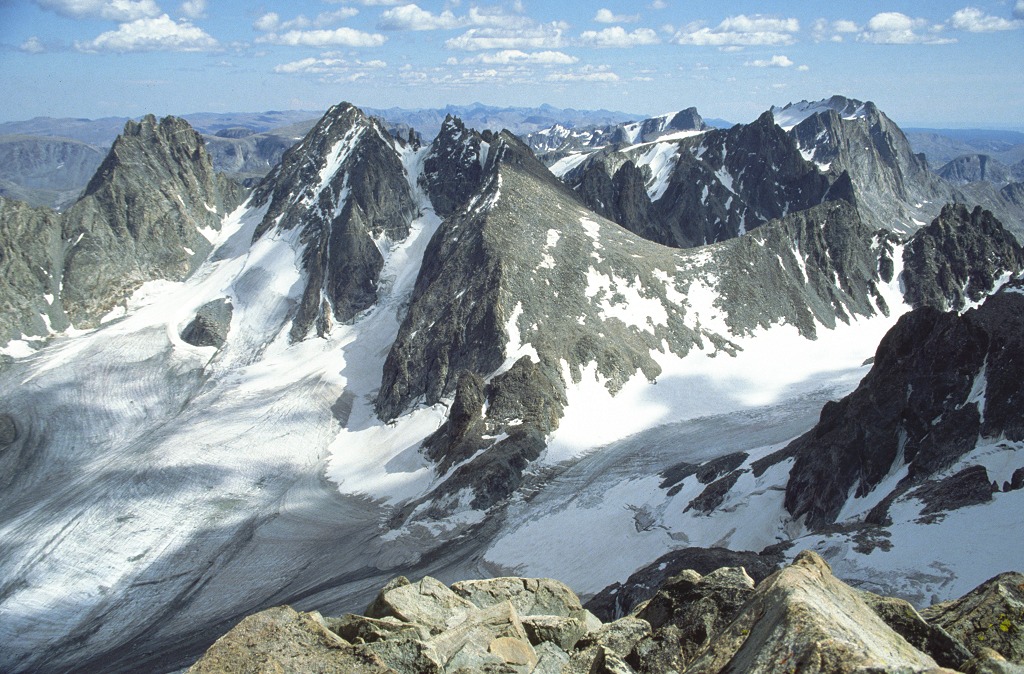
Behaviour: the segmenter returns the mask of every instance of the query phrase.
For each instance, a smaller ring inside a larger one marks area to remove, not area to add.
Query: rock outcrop
[[[785,506],[794,517],[804,517],[811,528],[833,522],[849,496],[865,496],[890,473],[906,466],[906,475],[901,480],[892,498],[927,480],[931,476],[950,467],[975,447],[980,437],[1024,440],[1024,428],[1019,411],[1023,394],[1019,383],[1024,377],[1024,294],[1020,293],[1021,282],[1016,280],[964,315],[943,312],[927,306],[905,314],[879,344],[872,368],[852,395],[824,406],[817,426],[791,444],[783,454],[797,457],[786,488]],[[882,522],[890,499],[884,500],[867,516],[869,521]],[[960,476],[958,484],[970,477]]]
[[[240,186],[215,174],[201,137],[183,120],[169,116],[159,121],[150,114],[137,123],[129,120],[78,200],[62,214],[0,199],[0,344],[21,335],[45,337],[72,324],[79,328],[96,327],[100,319],[144,282],[159,279],[180,280],[188,276],[211,249],[211,240],[220,228],[221,218],[235,208],[245,194]]]
[[[298,144],[288,150],[279,165],[254,189],[251,204],[268,208],[254,235],[254,241],[273,232],[295,236],[301,248],[302,266],[307,279],[292,323],[291,338],[299,341],[314,329],[319,336],[327,333],[335,322],[347,322],[376,302],[378,275],[384,264],[383,252],[390,242],[406,239],[416,210],[409,181],[396,144],[378,120],[372,119],[346,102],[332,107]]]
[[[789,565],[756,584],[741,567],[722,567],[703,576],[690,569],[668,579],[656,594],[629,615],[604,623],[580,606],[578,598],[565,585],[550,579],[502,578],[458,582],[449,587],[428,576],[415,584],[399,577],[386,585],[364,614],[322,619],[318,613],[299,614],[284,606],[250,616],[216,642],[188,672],[195,674],[217,671],[337,671],[424,674],[491,672],[533,674],[723,674],[736,671],[771,674],[781,671],[818,674],[876,671],[909,673],[1012,672],[1024,662],[1020,629],[1024,576],[1012,572],[993,579],[958,601],[935,606],[919,614],[904,601],[854,590],[835,577],[827,563],[813,552],[803,552]]]

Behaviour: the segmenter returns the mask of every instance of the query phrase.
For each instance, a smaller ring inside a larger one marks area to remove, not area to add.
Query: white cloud
[[[617,15],[608,9],[603,8],[598,10],[593,19],[595,22],[602,23],[632,23],[639,20],[639,15]]]
[[[807,65],[799,65],[797,69],[798,71],[805,72],[810,70],[810,67]]]
[[[253,28],[262,32],[270,32],[289,31],[306,29],[314,26],[320,28],[326,27],[357,15],[359,10],[349,7],[345,7],[333,11],[320,13],[312,20],[301,14],[292,19],[285,21],[281,21],[280,16],[275,12],[268,12],[259,17],[253,24]]]
[[[868,22],[866,29],[860,32],[856,38],[861,41],[878,44],[947,44],[955,41],[954,39],[944,38],[938,35],[941,30],[942,26],[929,26],[926,20],[913,18],[898,12],[885,12],[874,15]]]
[[[351,75],[358,71],[378,70],[387,67],[387,63],[381,60],[360,61],[362,60],[350,61],[337,56],[333,52],[317,58],[310,57],[291,62],[277,65],[273,68],[274,72],[284,74]]]
[[[258,30],[265,32],[269,32],[277,29],[280,25],[280,18],[278,14],[274,12],[269,12],[256,19],[253,24],[253,27]]]
[[[369,33],[346,27],[340,27],[333,29],[301,30],[292,30],[282,33],[270,33],[257,39],[257,42],[293,46],[317,46],[377,47],[384,44],[388,38],[379,34]]]
[[[409,4],[387,10],[382,13],[377,25],[379,30],[404,30],[419,31],[460,28],[468,25],[466,18],[456,17],[452,12],[447,10],[436,15],[413,4]]]
[[[576,71],[568,72],[552,73],[546,77],[546,81],[557,82],[616,82],[620,79],[618,75],[610,70],[609,66],[586,66]]]
[[[445,10],[437,15],[414,4],[407,4],[382,12],[377,25],[378,30],[408,30],[412,31],[447,30],[469,27],[488,27],[518,30],[534,26],[536,22],[525,16],[507,13],[501,8],[491,8],[471,7],[466,15],[457,16],[450,10]]]
[[[320,13],[314,20],[314,24],[321,27],[330,25],[354,17],[359,14],[359,10],[351,7],[346,7],[333,11]]]
[[[668,7],[668,3],[664,0],[653,0],[649,6],[649,8],[657,10],[664,9]]]
[[[103,51],[124,52],[147,51],[209,51],[219,48],[218,41],[201,29],[186,21],[174,22],[168,15],[164,14],[156,18],[144,18],[121,24],[116,30],[103,33],[90,42],[76,42],[74,46],[81,51]]]
[[[843,42],[846,34],[854,34],[861,31],[861,27],[852,21],[843,19],[832,21],[831,22],[825,19],[817,19],[812,25],[811,33],[812,37],[815,42],[822,42],[827,40],[835,42]]]
[[[659,44],[660,40],[654,30],[645,28],[637,29],[628,33],[622,27],[617,26],[597,31],[584,31],[580,36],[580,43],[587,46],[625,48],[639,46]]]
[[[673,38],[673,42],[685,45],[708,46],[772,46],[793,44],[795,40],[794,34],[799,31],[799,21],[794,18],[786,18],[782,19],[757,15],[753,16],[739,15],[726,18],[716,27],[710,28],[700,23],[689,24],[678,31]]]
[[[180,7],[181,13],[185,16],[192,19],[199,19],[205,17],[206,7],[207,4],[206,0],[185,0]]]
[[[765,68],[774,67],[785,68],[793,66],[794,63],[791,59],[784,55],[773,55],[770,59],[764,60],[755,60],[747,62],[743,65],[754,67]]]
[[[520,50],[503,50],[498,52],[482,54],[459,61],[453,59],[448,62],[453,65],[460,63],[465,64],[477,63],[482,64],[530,64],[553,65],[567,65],[579,62],[578,58],[559,51],[524,52]]]
[[[1024,0],[1016,0],[1012,13],[1015,18],[1024,20]]]
[[[35,0],[36,4],[64,16],[75,18],[99,18],[117,21],[132,21],[143,18],[152,18],[160,16],[162,12],[154,0]]]
[[[981,10],[973,7],[967,7],[954,13],[950,20],[950,25],[957,30],[980,33],[1013,30],[1021,28],[1024,22],[1020,21],[1014,21],[995,16],[987,15]]]
[[[19,50],[29,53],[41,53],[45,51],[45,47],[37,36],[31,36],[20,45]]]
[[[565,24],[557,23],[527,29],[509,30],[494,28],[472,28],[462,35],[445,41],[444,47],[448,49],[469,51],[515,49],[527,49],[552,50],[562,48],[566,42],[563,36]]]

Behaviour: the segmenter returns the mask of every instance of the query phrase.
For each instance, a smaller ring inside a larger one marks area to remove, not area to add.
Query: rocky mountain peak
[[[383,251],[390,242],[404,240],[417,210],[401,153],[413,150],[399,147],[379,121],[369,117],[350,104],[342,103],[332,107],[298,144],[285,153],[279,166],[266,177],[255,190],[251,204],[268,208],[253,236],[254,241],[274,230],[284,233],[294,232],[295,243],[301,250],[301,264],[306,276],[306,284],[292,322],[291,338],[302,340],[314,327],[318,336],[327,333],[335,321],[347,322],[377,301],[377,278],[384,263]]]
[[[63,280],[62,305],[72,322],[79,326],[90,326],[141,283],[158,278],[184,279],[211,249],[210,241],[219,229],[221,218],[240,201],[241,189],[216,175],[201,136],[183,119],[168,116],[158,121],[150,114],[138,122],[128,121],[82,196],[62,217],[63,238],[67,246],[63,259]]]

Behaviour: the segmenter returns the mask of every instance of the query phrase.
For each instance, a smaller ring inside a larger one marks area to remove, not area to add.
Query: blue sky
[[[323,110],[342,99],[367,107],[434,107],[475,102],[498,105],[603,108],[651,115],[696,105],[703,116],[745,123],[772,105],[839,94],[874,101],[902,126],[1024,128],[1024,0],[898,0],[749,2],[670,0],[576,2],[496,1],[319,0],[240,2],[229,0],[0,0],[0,122],[42,116],[102,117],[284,109]]]

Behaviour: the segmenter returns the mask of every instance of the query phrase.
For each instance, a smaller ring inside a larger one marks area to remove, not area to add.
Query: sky
[[[301,109],[321,112],[341,100],[368,107],[432,108],[481,102],[488,105],[534,107],[542,104],[653,115],[695,106],[704,117],[747,123],[771,106],[838,95],[873,101],[902,127],[1024,129],[1024,0],[815,0],[694,2],[690,0],[559,2],[532,0],[443,1],[373,0],[0,0],[0,122],[41,117],[102,117]]]

